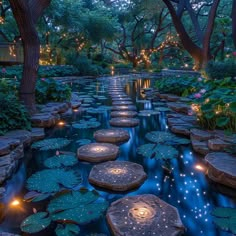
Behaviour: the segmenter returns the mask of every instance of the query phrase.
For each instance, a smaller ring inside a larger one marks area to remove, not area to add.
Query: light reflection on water
[[[131,192],[125,193],[116,193],[108,192],[98,189],[99,193],[110,202],[112,202],[126,195],[134,195],[148,193],[154,194],[178,208],[182,220],[187,229],[185,236],[196,236],[200,235],[209,236],[225,236],[230,234],[217,229],[212,222],[211,212],[214,207],[219,206],[236,207],[235,200],[219,193],[215,190],[218,185],[210,184],[202,171],[194,167],[197,165],[204,165],[204,161],[192,152],[191,147],[179,147],[180,155],[178,159],[172,160],[168,163],[151,159],[144,158],[136,154],[136,148],[147,142],[144,137],[147,132],[155,130],[168,130],[166,122],[165,115],[162,111],[161,114],[147,117],[139,117],[140,121],[140,126],[133,128],[125,128],[130,134],[130,140],[120,146],[120,154],[118,160],[127,160],[142,164],[149,177],[140,188]],[[75,141],[82,138],[86,138],[93,139],[93,132],[96,130],[74,130],[70,125],[63,127],[56,127],[52,130],[47,130],[50,137],[67,137]],[[142,92],[142,88],[147,88],[151,86],[151,81],[147,79],[145,80],[137,79],[128,83],[124,79],[125,90],[135,103],[136,99],[146,98]],[[81,227],[81,235],[85,235],[88,233],[103,233],[110,235],[104,218],[92,223]],[[25,179],[25,170],[23,164],[21,168],[15,176],[15,180],[10,181],[8,187],[8,196],[12,196],[19,192]],[[46,153],[39,153],[35,152],[34,157],[28,168],[30,174],[37,169],[43,168],[42,161],[55,153],[50,152]],[[83,179],[83,186],[93,190],[95,188],[89,184],[87,179],[92,166],[91,164],[81,163],[74,168],[80,169]],[[13,215],[9,215],[0,227],[0,229],[10,232],[19,233],[19,229],[15,224],[11,224]],[[103,125],[98,129],[109,128],[109,122],[110,116],[108,111],[103,114],[95,115]],[[148,109],[152,109],[152,103],[139,104],[137,106],[139,110]],[[107,81],[101,85],[96,84],[96,92],[104,91]],[[76,152],[78,145],[74,142],[66,149]],[[71,121],[79,119],[83,113],[75,112]],[[32,205],[27,209],[27,215],[32,214]],[[111,105],[110,100],[105,100],[102,104]],[[165,170],[167,164],[170,171]],[[37,205],[38,209],[44,207]],[[80,86],[79,91],[83,91]],[[15,190],[18,185],[18,191]],[[233,190],[229,190],[231,194]],[[9,198],[4,200],[6,202]],[[222,189],[227,190],[227,188]]]

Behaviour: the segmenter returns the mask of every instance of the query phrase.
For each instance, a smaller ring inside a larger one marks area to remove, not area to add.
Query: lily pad
[[[87,129],[98,128],[101,124],[100,122],[93,119],[94,120],[81,120],[77,123],[74,123],[72,126],[73,128],[78,129]]]
[[[151,131],[145,135],[145,138],[149,141],[155,143],[162,143],[170,145],[170,144],[175,145],[183,145],[191,143],[189,139],[181,138],[180,138],[173,134],[168,132],[162,131]]]
[[[101,114],[107,111],[106,109],[98,107],[99,108],[90,108],[85,111],[89,114]]]
[[[103,215],[109,204],[104,199],[100,200],[97,192],[93,191],[83,190],[78,191],[72,191],[61,195],[53,199],[49,204],[47,209],[50,213],[53,220],[56,221],[72,222],[78,224],[85,224],[97,219]]]
[[[77,144],[80,146],[85,145],[91,143],[91,140],[89,139],[80,139],[76,141],[76,145]]]
[[[27,188],[31,191],[36,191],[42,193],[55,193],[59,191],[63,188],[68,188],[70,189],[80,184],[81,182],[81,177],[77,172],[76,174],[73,170],[67,171],[63,169],[48,169],[40,171],[39,171],[32,175],[27,181]]]
[[[31,148],[38,149],[42,151],[53,150],[62,148],[70,144],[71,140],[70,140],[63,138],[52,138],[50,139],[46,139],[36,142],[32,144]]]
[[[139,154],[147,158],[164,159],[172,159],[177,157],[178,155],[178,150],[171,146],[158,144],[145,144],[138,147],[137,152]]]
[[[80,230],[79,226],[74,224],[69,224],[61,225],[63,224],[58,224],[56,229],[55,231],[57,236],[74,236],[79,234]]]
[[[43,230],[49,226],[51,222],[51,219],[47,212],[39,212],[37,213],[29,216],[21,223],[20,227],[22,231],[26,233],[30,233],[30,234],[39,232]]]
[[[233,232],[231,233],[236,234],[236,208],[228,208],[220,207],[213,210],[212,214],[214,217],[213,222],[219,227],[223,230]]]
[[[57,155],[49,158],[44,161],[44,165],[49,168],[58,168],[72,166],[76,164],[77,164],[78,161],[75,155],[67,155],[61,154],[63,155]]]

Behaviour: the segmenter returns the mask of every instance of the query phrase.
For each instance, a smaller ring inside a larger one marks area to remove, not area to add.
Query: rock
[[[116,117],[118,118],[112,118],[109,122],[111,126],[122,127],[134,127],[139,125],[139,119],[133,118],[122,118]]]
[[[224,152],[213,152],[208,154],[205,158],[208,166],[207,176],[208,175],[210,179],[214,181],[230,187],[236,189],[236,174],[235,170],[236,162],[236,156],[234,156]]]
[[[137,111],[136,106],[132,105],[123,105],[121,106],[112,106],[111,110],[114,111],[136,111],[136,109]]]
[[[191,128],[194,126],[192,124],[188,123],[185,121],[181,119],[175,118],[168,118],[167,122],[168,120],[168,125],[170,126],[174,126],[178,125],[179,126],[183,126]]]
[[[71,101],[71,108],[74,109],[75,109],[81,106],[81,101]]]
[[[180,98],[180,97],[175,95],[169,94],[162,94],[162,98],[166,99],[166,100],[171,102],[175,102],[181,99]]]
[[[61,114],[62,119],[63,118],[70,117],[73,115],[73,110],[71,108],[69,109],[64,113]]]
[[[45,135],[44,128],[32,128],[31,131],[31,142],[39,141],[40,140],[44,139]]]
[[[115,160],[117,157],[119,151],[119,147],[109,143],[92,143],[84,145],[82,147],[78,148],[77,153],[78,159],[81,161],[85,161],[93,163],[104,162],[104,161]]]
[[[191,110],[191,107],[188,105],[184,103],[176,102],[170,102],[172,103],[167,103],[167,106],[171,109],[179,113],[188,114],[189,110]]]
[[[139,114],[135,111],[114,111],[110,113],[110,115],[112,118],[117,117],[126,117],[131,118],[136,116]]]
[[[210,151],[208,147],[207,141],[200,141],[195,139],[191,139],[192,146],[194,151],[202,155],[205,155],[209,153]]]
[[[114,191],[126,191],[139,187],[144,182],[147,177],[146,173],[144,171],[142,166],[138,164],[132,162],[124,161],[111,161],[96,165],[95,165],[92,169],[89,175],[89,182],[94,185],[103,188]]]
[[[107,212],[106,218],[109,226],[113,235],[118,236],[124,235],[127,236],[140,236],[144,235],[173,236],[178,235],[184,231],[184,227],[179,216],[178,210],[174,207],[163,201],[159,198],[154,195],[150,194],[143,194],[145,195],[130,196],[122,198],[112,203]]]
[[[179,125],[175,125],[177,126],[170,126],[170,130],[174,133],[176,134],[180,134],[184,135],[188,137],[190,136],[190,127],[182,125],[183,126]]]
[[[232,147],[232,143],[229,143],[222,140],[218,138],[214,139],[212,139],[208,140],[208,145],[209,149],[210,149],[214,151],[224,151],[224,149]]]
[[[22,142],[25,148],[26,147],[30,145],[31,143],[31,132],[26,130],[13,130],[15,131],[10,131],[5,134],[5,137],[16,139],[20,140],[21,144]]]
[[[47,113],[36,113],[38,114],[34,114],[31,118],[32,126],[44,128],[49,128],[55,125],[59,119],[59,116],[57,116]]]
[[[94,133],[94,139],[98,142],[116,143],[122,143],[128,141],[130,138],[129,132],[123,129],[101,129],[103,130],[99,130]]]
[[[116,106],[120,106],[127,105],[131,105],[134,103],[131,101],[115,101],[111,103],[113,104],[111,105]]]
[[[4,136],[0,136],[0,156],[2,156],[10,153],[11,151],[12,150],[21,143],[20,140],[13,138],[6,137]]]
[[[205,131],[198,129],[191,129],[190,131],[191,135],[191,139],[197,140],[200,141],[206,141],[210,139],[214,138],[214,136],[215,136],[213,132],[209,131]]]
[[[63,113],[67,111],[69,109],[70,105],[69,103],[65,102],[59,103],[55,102],[51,102],[51,103],[46,104],[46,107],[52,108],[52,109],[57,111],[59,113]]]

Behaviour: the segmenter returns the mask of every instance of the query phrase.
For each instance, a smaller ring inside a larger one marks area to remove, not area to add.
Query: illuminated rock
[[[81,161],[85,161],[95,163],[107,161],[111,160],[115,160],[117,156],[119,151],[119,147],[109,143],[93,143],[82,146],[77,151],[77,153],[78,159]]]
[[[130,135],[129,135],[128,131],[127,131],[123,129],[101,129],[103,130],[99,130],[94,133],[94,137],[97,142],[117,143],[120,143],[128,141],[130,139]]]
[[[116,117],[118,118],[113,118],[109,121],[111,126],[122,127],[134,127],[139,125],[139,120],[135,118],[122,118]]]
[[[120,106],[112,106],[111,110],[114,111],[120,111],[123,110],[121,111],[127,110],[136,111],[136,106],[132,105],[122,105]]]
[[[133,103],[132,101],[116,101],[112,103],[112,105],[117,106],[130,105],[134,104]]]
[[[138,164],[132,162],[122,161],[110,161],[101,164],[95,165],[92,169],[89,176],[89,182],[99,187],[115,191],[125,191],[139,187],[144,182],[147,177],[146,173],[144,171],[142,166]]]
[[[214,181],[219,183],[230,187],[236,189],[236,174],[235,170],[236,162],[236,156],[234,156],[224,152],[213,152],[208,154],[205,158],[206,162],[207,160],[208,167],[207,176]]]
[[[131,118],[136,116],[139,114],[135,111],[112,111],[114,112],[110,112],[112,113],[110,114],[112,118],[117,117],[129,117]]]
[[[184,227],[181,221],[180,217],[176,208],[163,201],[159,198],[154,195],[148,194],[143,194],[145,195],[130,196],[122,198],[112,203],[107,212],[106,217],[111,230],[112,234],[116,236],[120,235],[131,236],[151,235],[164,236],[174,236],[179,234],[184,231]]]

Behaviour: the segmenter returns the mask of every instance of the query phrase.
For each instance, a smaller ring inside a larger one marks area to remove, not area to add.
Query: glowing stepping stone
[[[139,125],[139,120],[134,118],[129,118],[123,117],[125,118],[116,117],[118,118],[112,118],[109,122],[111,126],[122,127],[134,127]]]
[[[128,141],[130,139],[130,135],[129,135],[128,131],[121,129],[101,129],[103,130],[99,130],[94,133],[94,137],[97,142],[117,143],[120,143]]]
[[[143,184],[143,183],[147,177],[146,173],[144,171],[142,166],[138,164],[132,162],[122,161],[110,161],[101,164],[95,165],[92,169],[89,176],[89,182],[94,185],[103,188],[110,190],[117,191],[125,191],[133,189],[138,187]]]
[[[77,156],[80,161],[85,161],[93,163],[103,162],[104,161],[115,160],[117,156],[119,151],[119,147],[109,143],[91,143],[78,148],[77,152]]]
[[[116,101],[112,103],[112,105],[117,106],[127,105],[131,105],[134,103],[131,101]]]
[[[111,113],[111,117],[129,117],[131,118],[136,116],[139,114],[135,111],[112,111]]]
[[[126,110],[129,110],[136,111],[136,106],[132,105],[124,105],[120,106],[112,106],[111,110],[113,111],[117,111],[124,110],[122,111]]]
[[[148,235],[167,236],[171,236],[178,235],[184,231],[184,227],[182,223],[177,209],[162,200],[154,195],[150,194],[143,194],[145,195],[130,196],[122,198],[112,203],[107,212],[106,218],[111,230],[112,234],[116,235],[135,236]]]

